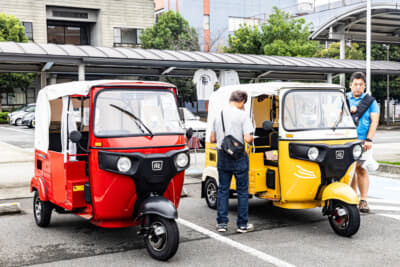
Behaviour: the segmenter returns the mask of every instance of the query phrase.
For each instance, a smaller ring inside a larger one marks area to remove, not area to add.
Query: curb
[[[21,212],[21,208],[20,203],[16,202],[18,203],[8,203],[0,204],[0,216],[3,215],[16,213],[20,213]]]
[[[389,164],[379,163],[379,166],[377,170],[376,169],[376,173],[389,175],[390,178],[400,179],[400,166]]]

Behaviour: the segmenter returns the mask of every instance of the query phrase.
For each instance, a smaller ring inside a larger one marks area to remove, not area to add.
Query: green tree
[[[225,52],[232,53],[257,54],[288,56],[296,56],[311,57],[316,53],[319,47],[319,42],[308,40],[311,24],[305,24],[305,20],[302,18],[291,18],[290,14],[280,10],[274,6],[274,12],[269,17],[266,22],[261,25],[261,27],[252,27],[244,25],[233,33],[233,35],[230,35],[228,40],[229,46],[225,48]]]
[[[162,14],[158,19],[157,23],[152,27],[145,29],[140,36],[141,44],[143,48],[167,49],[176,50],[185,50],[192,51],[199,50],[198,37],[196,32],[194,28],[189,26],[189,23],[178,13],[171,11],[169,11]]]
[[[162,14],[158,19],[157,23],[152,27],[144,30],[140,37],[142,47],[149,49],[164,49],[177,50],[196,51],[200,50],[197,33],[193,27],[190,27],[189,23],[178,13],[171,11]],[[195,101],[195,87],[191,79],[185,78],[179,78],[165,77],[165,81],[169,82],[177,86],[180,99],[183,101]]]
[[[5,42],[3,41],[26,42],[29,40],[25,37],[24,28],[22,24],[18,19],[11,15],[9,16],[4,13],[0,13],[0,41]],[[12,92],[14,88],[20,88],[26,90],[31,83],[34,78],[35,78],[35,74],[5,73],[0,73],[0,93],[8,92]],[[1,105],[1,94],[0,97],[0,111],[2,110]]]
[[[327,49],[321,49],[316,52],[314,56],[316,57],[325,58],[334,58],[339,59],[340,57],[340,42],[334,42],[336,43],[331,43]],[[360,48],[359,44],[353,42],[350,47],[346,46],[345,49],[345,59],[361,60],[365,60],[365,56],[363,52]]]

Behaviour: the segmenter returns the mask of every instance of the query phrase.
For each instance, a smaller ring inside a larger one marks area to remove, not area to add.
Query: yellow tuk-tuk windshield
[[[326,129],[347,128],[355,128],[354,124],[347,106],[344,94],[340,91],[326,90],[294,90],[289,92],[284,96],[283,103],[283,125],[286,130]]]
[[[95,102],[94,127],[94,134],[97,136],[123,136],[138,135],[177,134],[182,134],[183,130],[179,116],[178,110],[174,94],[172,92],[164,90],[105,90],[97,95]]]

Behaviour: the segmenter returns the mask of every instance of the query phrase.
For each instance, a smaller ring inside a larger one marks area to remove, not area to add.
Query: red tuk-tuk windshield
[[[99,137],[127,136],[138,135],[180,134],[183,134],[183,131],[174,94],[166,90],[142,90],[122,89],[116,90],[102,90],[96,97],[95,103],[94,122],[94,134]]]

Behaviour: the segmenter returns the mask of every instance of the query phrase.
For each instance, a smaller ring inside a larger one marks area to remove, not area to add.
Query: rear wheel
[[[360,226],[360,215],[358,209],[356,205],[351,205],[338,200],[333,200],[332,207],[332,214],[328,215],[329,222],[332,228],[337,234],[342,236],[349,237],[355,234],[358,230]]]
[[[211,178],[210,178],[206,180],[204,191],[205,189],[205,194],[206,202],[209,208],[216,209],[217,205],[217,197],[218,187],[215,179]]]
[[[151,256],[157,260],[166,261],[175,255],[177,251],[179,243],[179,231],[176,222],[172,219],[167,219],[156,215],[151,217],[150,228],[148,235],[145,238],[146,249]]]
[[[41,227],[45,227],[49,225],[51,217],[51,215],[53,207],[51,203],[47,201],[41,201],[39,195],[40,194],[36,191],[35,190],[33,201],[33,209],[35,221],[37,225]]]

